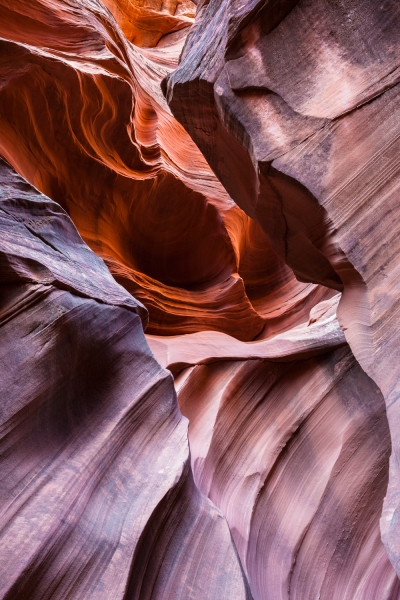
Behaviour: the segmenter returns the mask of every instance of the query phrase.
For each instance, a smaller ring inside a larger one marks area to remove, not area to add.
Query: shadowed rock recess
[[[400,2],[393,0],[0,0],[0,598],[7,600],[400,600],[400,201]]]

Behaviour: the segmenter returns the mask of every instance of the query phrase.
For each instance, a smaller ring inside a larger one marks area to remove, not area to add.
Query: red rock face
[[[0,384],[3,389],[0,596],[10,599],[293,600],[393,600],[400,599],[398,509],[398,349],[396,319],[399,310],[397,240],[398,37],[400,10],[397,2],[303,0],[274,3],[264,0],[195,2],[22,0],[10,4],[0,0],[0,153],[7,162],[0,162]]]
[[[106,0],[102,3],[111,11],[121,29],[127,38],[137,46],[148,47],[155,47],[165,35],[181,32],[185,35],[185,29],[192,25],[196,10],[196,3],[189,0],[168,0],[160,2],[160,0]]]

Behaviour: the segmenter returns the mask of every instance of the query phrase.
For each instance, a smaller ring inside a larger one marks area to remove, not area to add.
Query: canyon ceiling
[[[13,600],[400,600],[400,2],[391,0],[0,0],[0,598]]]

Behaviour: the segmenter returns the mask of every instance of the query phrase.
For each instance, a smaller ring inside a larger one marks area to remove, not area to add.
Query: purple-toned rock
[[[323,284],[343,292],[338,314],[347,339],[359,364],[379,386],[385,398],[392,442],[390,478],[381,527],[384,540],[392,563],[400,574],[400,472],[398,466],[400,458],[400,342],[399,338],[400,296],[399,292],[400,206],[398,200],[400,181],[400,48],[398,41],[400,6],[396,0],[377,2],[369,0],[331,2],[327,0],[267,1],[210,0],[199,8],[194,27],[188,37],[178,69],[164,81],[163,88],[173,113],[188,131],[235,202],[262,226],[274,251],[291,266],[299,280]]]
[[[251,598],[224,516],[195,487],[191,473],[186,421],[179,412],[171,375],[156,362],[146,343],[139,314],[145,318],[146,310],[114,281],[103,262],[86,247],[64,209],[29,186],[2,161],[0,165],[0,241],[1,275],[0,317],[1,461],[1,535],[0,596],[7,599],[147,599],[188,598],[188,590],[196,589],[196,598]]]

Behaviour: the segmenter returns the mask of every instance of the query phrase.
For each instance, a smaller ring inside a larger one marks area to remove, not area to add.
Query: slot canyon
[[[391,0],[0,0],[0,598],[6,600],[400,600],[400,1]]]

